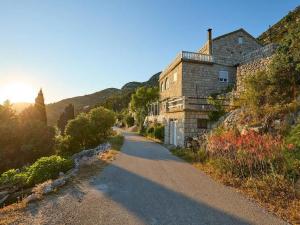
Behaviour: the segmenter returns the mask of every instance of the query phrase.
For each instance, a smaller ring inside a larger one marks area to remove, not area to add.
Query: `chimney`
[[[212,29],[210,28],[206,31],[208,31],[208,54],[211,55],[212,55]]]

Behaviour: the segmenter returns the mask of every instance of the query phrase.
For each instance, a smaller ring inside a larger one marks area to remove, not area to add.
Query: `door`
[[[174,122],[173,130],[174,128],[173,135],[173,142],[176,147],[177,145],[177,121],[176,120],[172,122]]]
[[[170,123],[170,143],[171,145],[175,145],[176,147],[177,143],[177,121],[175,120],[171,120]]]

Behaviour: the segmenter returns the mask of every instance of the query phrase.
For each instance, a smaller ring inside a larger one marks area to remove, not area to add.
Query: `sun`
[[[6,100],[8,100],[13,103],[22,102],[27,102],[29,103],[34,102],[35,97],[36,93],[35,89],[29,84],[25,83],[16,82],[14,83],[10,83],[2,85],[0,85],[0,104],[4,102]]]

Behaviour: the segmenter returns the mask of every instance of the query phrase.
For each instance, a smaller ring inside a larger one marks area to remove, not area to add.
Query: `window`
[[[169,80],[170,79],[166,78],[165,83],[165,90],[169,89]]]
[[[176,71],[173,75],[173,80],[174,82],[177,81],[177,73]]]
[[[228,82],[228,71],[219,71],[219,81],[222,82]]]
[[[243,39],[244,38],[240,37],[238,39],[238,44],[243,44]]]
[[[208,119],[204,119],[201,118],[197,119],[197,128],[200,129],[207,129],[208,127]]]
[[[161,93],[163,91],[164,87],[164,82],[162,82],[161,85]]]

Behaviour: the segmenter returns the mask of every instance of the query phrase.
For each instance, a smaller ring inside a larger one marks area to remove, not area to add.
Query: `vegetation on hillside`
[[[297,8],[290,12],[278,22],[272,26],[266,31],[259,36],[258,39],[261,43],[265,45],[271,43],[279,43],[285,38],[288,33],[288,30],[292,27],[299,26],[300,22],[300,6],[297,7]]]
[[[70,104],[74,105],[75,116],[76,115],[82,112],[85,112],[95,107],[102,106],[106,108],[110,109],[116,112],[119,112],[128,107],[128,103],[130,102],[130,97],[132,93],[134,93],[137,88],[142,86],[153,87],[158,86],[158,80],[160,72],[153,75],[148,81],[144,82],[130,82],[124,85],[121,89],[113,88],[108,88],[98,92],[92,94],[70,98],[62,100],[58,102],[49,104],[46,106],[48,119],[48,124],[52,125],[56,124],[57,120],[59,119],[60,115],[64,110],[66,106]]]

